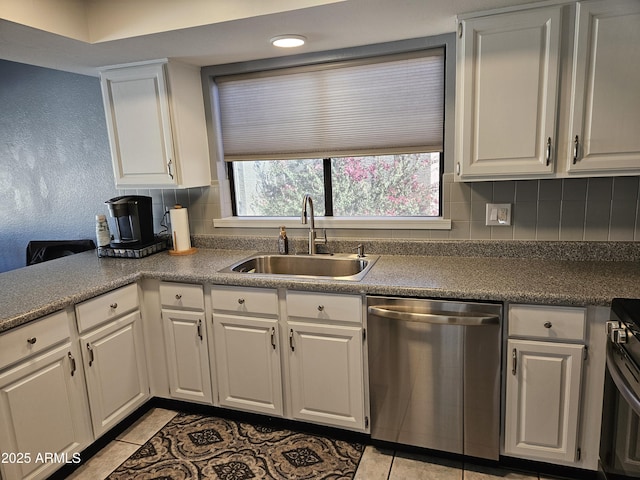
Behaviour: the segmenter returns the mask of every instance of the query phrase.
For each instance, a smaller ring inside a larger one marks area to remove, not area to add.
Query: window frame
[[[445,76],[444,109],[444,138],[440,161],[441,175],[441,182],[439,191],[440,217],[346,217],[324,216],[316,218],[316,224],[321,228],[351,229],[432,230],[451,230],[451,222],[446,213],[446,185],[449,181],[444,177],[454,171],[454,129],[453,122],[455,81],[455,57],[456,41],[455,32],[441,35],[323,52],[319,52],[205,67],[201,69],[205,102],[210,108],[205,109],[212,157],[219,180],[214,180],[212,184],[219,187],[222,216],[213,220],[214,228],[272,228],[282,225],[292,228],[300,228],[300,217],[238,217],[235,213],[236,204],[235,193],[232,187],[232,162],[225,162],[221,142],[220,122],[214,85],[214,77],[330,62],[338,60],[353,60],[374,56],[394,54],[434,48],[443,48],[445,60],[444,68]]]

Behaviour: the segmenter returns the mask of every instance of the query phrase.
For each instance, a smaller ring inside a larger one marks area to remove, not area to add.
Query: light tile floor
[[[463,465],[460,461],[442,459],[367,446],[355,476],[354,480],[509,480],[555,480],[547,477],[478,466]],[[177,414],[175,411],[157,408],[151,410],[68,477],[75,480],[103,480]]]

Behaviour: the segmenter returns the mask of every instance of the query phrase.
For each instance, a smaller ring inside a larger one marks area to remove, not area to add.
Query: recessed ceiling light
[[[304,45],[306,41],[306,37],[299,35],[288,34],[286,35],[281,35],[274,37],[270,40],[271,44],[277,47],[288,48],[298,47]]]

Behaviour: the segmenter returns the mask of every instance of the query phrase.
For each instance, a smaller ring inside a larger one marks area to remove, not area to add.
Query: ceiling
[[[455,15],[528,3],[532,0],[30,0],[0,0],[0,58],[13,61],[89,75],[97,75],[97,67],[167,57],[200,66],[268,58],[291,54],[314,52],[442,34],[455,31]],[[302,34],[308,38],[307,44],[300,48],[284,51],[270,45],[269,38],[286,33]]]

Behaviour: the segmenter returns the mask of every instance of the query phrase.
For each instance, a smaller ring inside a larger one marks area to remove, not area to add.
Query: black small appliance
[[[109,245],[113,248],[129,248],[142,246],[154,242],[154,238],[152,208],[152,200],[150,196],[126,195],[113,198],[105,202],[108,205],[110,216],[113,220],[110,224],[112,239]]]

